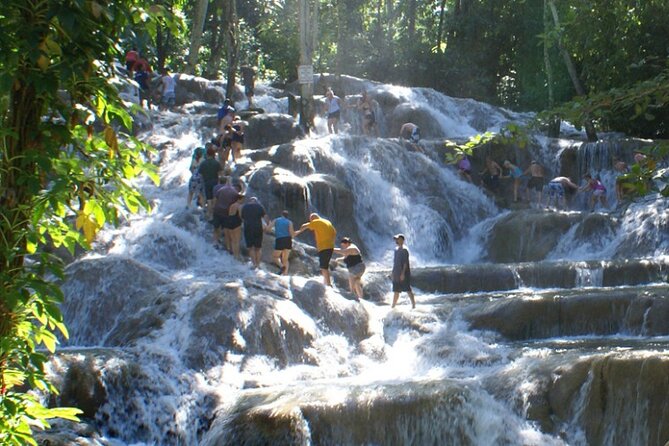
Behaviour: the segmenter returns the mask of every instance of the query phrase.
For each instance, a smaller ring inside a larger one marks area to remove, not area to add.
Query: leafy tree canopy
[[[45,349],[53,353],[57,343],[56,332],[68,337],[58,305],[63,296],[56,281],[63,277],[61,263],[52,253],[53,248],[64,247],[73,252],[77,245],[88,247],[99,229],[107,223],[117,223],[124,212],[148,208],[148,204],[133,185],[133,180],[145,172],[157,181],[156,169],[146,160],[147,147],[131,136],[132,119],[118,93],[114,62],[121,53],[118,43],[120,33],[128,26],[150,28],[155,17],[167,17],[167,11],[159,6],[143,7],[142,2],[131,0],[104,2],[92,0],[4,0],[0,5],[0,101],[3,105],[0,117],[0,274],[0,444],[35,444],[31,429],[48,427],[48,419],[56,417],[75,419],[78,410],[62,408],[44,408],[32,390],[55,391],[44,374]]]

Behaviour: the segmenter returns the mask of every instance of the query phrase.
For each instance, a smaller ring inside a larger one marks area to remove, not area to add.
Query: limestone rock
[[[544,259],[556,246],[560,238],[575,224],[580,221],[581,217],[576,215],[561,213],[528,210],[512,212],[495,224],[491,231],[487,244],[488,260],[497,263],[503,263],[536,261]]]
[[[358,343],[370,335],[369,328],[369,316],[365,309],[356,301],[346,299],[334,293],[327,292],[326,287],[318,280],[309,280],[302,286],[293,283],[292,292],[294,302],[315,320],[319,320],[325,326],[334,333],[342,334]]]
[[[245,132],[245,147],[251,150],[281,144],[287,143],[304,136],[304,132],[292,116],[275,113],[255,115],[249,120]]]
[[[393,111],[387,120],[389,128],[388,131],[390,136],[399,136],[399,132],[401,127],[404,123],[411,122],[417,125],[420,129],[421,138],[426,139],[431,139],[445,136],[440,125],[432,115],[428,109],[407,103],[400,103]]]
[[[70,334],[69,343],[77,345],[113,345],[110,337],[119,324],[132,320],[139,322],[140,314],[149,311],[162,302],[161,288],[169,282],[164,276],[152,269],[138,262],[124,257],[110,256],[104,258],[90,259],[83,259],[73,263],[66,270],[67,279],[62,287],[65,297],[62,309]],[[135,337],[124,335],[125,343]],[[152,326],[157,326],[162,324],[156,321]]]
[[[286,291],[277,291],[272,281],[251,284],[248,290],[248,294],[243,296],[241,289],[233,284],[219,288],[211,292],[196,305],[190,316],[193,329],[185,360],[189,367],[199,369],[222,361],[227,351],[231,351],[251,355],[257,354],[270,356],[284,366],[290,363],[307,361],[303,351],[317,335],[312,326],[304,325],[301,321],[279,311],[278,305],[295,306],[290,302],[277,303],[277,299],[284,301]]]

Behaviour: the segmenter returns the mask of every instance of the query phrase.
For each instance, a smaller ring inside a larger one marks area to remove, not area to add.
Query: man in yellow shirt
[[[336,230],[330,221],[320,217],[317,213],[312,213],[309,218],[310,221],[302,225],[299,230],[295,232],[295,237],[307,230],[313,231],[316,242],[316,247],[318,252],[319,262],[319,266],[326,286],[331,286],[329,267],[329,263],[333,253],[336,237]]]

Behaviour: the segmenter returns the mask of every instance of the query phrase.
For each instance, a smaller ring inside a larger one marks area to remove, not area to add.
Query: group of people
[[[520,189],[525,188],[527,201],[533,202],[532,194],[536,194],[536,202],[539,207],[543,206],[543,197],[546,193],[546,207],[553,205],[559,208],[567,208],[567,194],[579,192],[590,192],[589,208],[592,212],[598,202],[607,209],[608,207],[606,195],[607,190],[599,177],[594,177],[589,174],[584,175],[582,187],[576,184],[569,178],[564,176],[558,176],[545,183],[545,170],[543,166],[533,159],[530,164],[524,171],[519,167],[508,160],[503,161],[503,168],[489,156],[486,156],[484,169],[479,173],[482,177],[483,184],[493,192],[497,192],[500,186],[500,179],[511,179],[513,183],[513,202],[520,202]],[[461,176],[471,183],[471,164],[465,154],[458,163],[458,169]]]
[[[363,91],[359,100],[355,107],[359,113],[361,126],[363,134],[369,136],[374,136],[378,137],[379,133],[375,109],[378,107],[375,101],[368,95],[367,91]],[[325,101],[323,111],[327,119],[327,126],[329,134],[338,133],[339,122],[341,118],[341,112],[346,106],[345,102],[338,96],[336,96],[331,88],[327,88],[325,95]]]
[[[213,241],[217,248],[227,250],[236,260],[241,260],[241,241],[243,236],[253,268],[258,268],[261,262],[263,238],[264,233],[274,232],[275,238],[273,256],[273,261],[278,268],[278,274],[287,275],[289,271],[289,258],[294,238],[307,231],[312,232],[315,240],[320,272],[326,286],[331,286],[330,263],[335,253],[347,268],[350,290],[358,301],[363,298],[362,277],[366,269],[361,250],[349,237],[340,238],[340,247],[335,247],[337,231],[329,220],[315,213],[310,214],[308,221],[296,231],[287,211],[283,210],[277,218],[270,220],[264,207],[255,196],[246,197],[246,187],[242,181],[234,181],[230,175],[221,180],[222,165],[216,158],[216,150],[212,144],[208,142],[206,149],[201,147],[195,149],[191,163],[191,177],[189,184],[187,208],[195,197],[202,206],[206,207],[206,216],[213,226]],[[415,301],[411,286],[411,277],[408,251],[404,245],[405,237],[401,234],[394,236],[396,247],[392,276],[394,297],[392,306],[396,305],[400,292],[407,292],[414,308]]]
[[[151,67],[148,61],[140,55],[135,47],[126,53],[125,59],[128,76],[133,78],[139,87],[139,103],[142,108],[146,102],[146,108],[150,109],[153,102],[157,103],[159,107],[169,109],[175,105],[176,95],[176,81],[166,68],[162,69],[159,77],[155,78]]]
[[[355,107],[359,114],[361,128],[364,135],[378,137],[379,131],[376,113],[378,105],[364,89]],[[347,107],[345,103],[339,96],[335,95],[331,88],[327,88],[325,94],[325,99],[323,111],[327,119],[327,124],[328,132],[332,134],[338,133],[339,123],[341,116],[341,111]],[[407,122],[402,125],[399,132],[400,139],[408,142],[410,148],[414,151],[425,153],[419,144],[420,138],[420,129],[415,123]]]

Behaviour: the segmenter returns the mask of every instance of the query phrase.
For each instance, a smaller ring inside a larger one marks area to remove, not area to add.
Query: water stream
[[[120,228],[103,230],[92,252],[68,267],[64,312],[72,336],[49,365],[57,385],[81,389],[74,401],[90,403],[88,423],[96,433],[76,433],[94,445],[238,445],[242,444],[359,445],[459,444],[466,445],[660,444],[669,439],[669,406],[655,394],[666,395],[669,366],[669,305],[668,294],[669,211],[661,198],[604,213],[503,210],[479,187],[462,181],[434,150],[415,153],[395,138],[371,138],[352,134],[324,135],[322,120],[316,122],[321,132],[287,146],[264,149],[239,161],[236,170],[270,209],[280,209],[287,203],[270,203],[269,178],[304,189],[302,209],[319,211],[359,239],[369,266],[363,303],[353,301],[340,268],[335,270],[335,288],[324,289],[308,247],[298,244],[294,276],[277,276],[270,265],[256,271],[211,246],[211,228],[199,209],[185,209],[191,150],[210,136],[193,104],[174,112],[153,112],[153,129],[142,136],[160,147],[161,186],[140,185],[155,208],[152,213],[133,216]],[[452,99],[431,90],[375,85],[375,90],[427,111],[439,125],[442,137],[462,138],[528,117],[473,101]],[[392,259],[392,233],[406,234],[416,280],[417,308],[412,311],[405,299],[393,310],[386,273]],[[610,184],[611,164],[598,161],[622,150],[612,142],[579,166],[583,173],[596,168]],[[560,169],[558,153],[546,150],[553,143],[539,137],[531,148],[533,157]],[[271,112],[287,112],[285,100],[260,95],[255,102]],[[503,230],[529,224],[533,230]],[[531,258],[542,247],[541,259]]]

